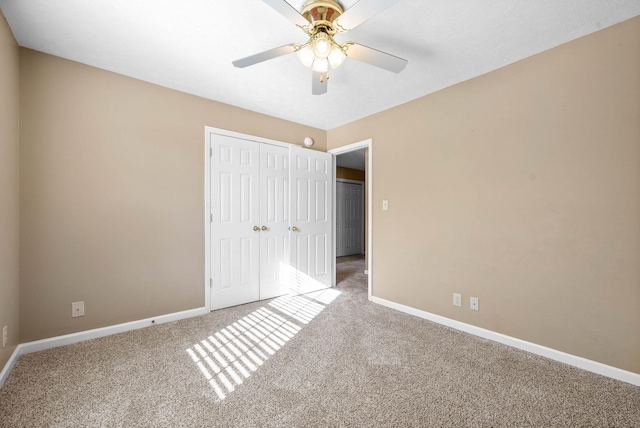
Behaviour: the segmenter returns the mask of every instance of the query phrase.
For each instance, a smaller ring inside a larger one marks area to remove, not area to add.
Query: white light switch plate
[[[458,293],[453,293],[453,305],[459,307],[463,306],[462,305],[462,295]]]

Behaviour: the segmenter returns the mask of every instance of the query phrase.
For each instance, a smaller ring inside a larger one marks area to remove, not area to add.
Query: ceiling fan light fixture
[[[317,72],[324,73],[328,72],[329,68],[329,61],[325,58],[317,58],[313,61],[312,70]]]
[[[407,60],[352,42],[338,43],[332,38],[339,33],[345,33],[352,30],[398,0],[356,0],[348,10],[344,11],[338,0],[305,0],[299,11],[290,4],[290,0],[262,0],[305,32],[309,38],[305,44],[292,43],[233,61],[235,67],[243,68],[291,53],[296,52],[299,61],[306,67],[312,68],[313,72],[312,95],[320,95],[327,92],[326,79],[329,79],[329,69],[335,69],[341,65],[347,57],[396,73],[402,71],[407,64]]]
[[[308,44],[301,48],[297,52],[297,56],[300,61],[303,65],[307,67],[311,67],[315,59],[315,55],[313,47],[309,44]]]
[[[331,48],[328,58],[328,60],[332,68],[336,68],[340,66],[345,60],[346,56],[341,47],[334,44]]]

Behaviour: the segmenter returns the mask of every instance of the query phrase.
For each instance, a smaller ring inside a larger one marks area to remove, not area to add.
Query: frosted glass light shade
[[[312,70],[314,71],[323,73],[328,72],[329,68],[329,63],[327,59],[325,58],[317,58],[313,61]]]
[[[320,32],[311,37],[308,43],[304,45],[297,50],[297,57],[304,66],[312,68],[315,72],[325,73],[329,71],[329,68],[337,68],[344,62],[346,55],[343,48],[333,40],[331,36],[325,33]]]
[[[332,46],[330,53],[328,57],[328,60],[332,68],[336,68],[340,66],[344,61],[346,57],[344,53],[340,48],[336,46]]]
[[[327,58],[330,53],[331,49],[331,43],[326,33],[319,33],[315,36],[315,40],[313,42],[313,47],[316,58]]]
[[[311,45],[307,45],[297,51],[297,56],[300,61],[303,65],[307,67],[311,67],[314,61],[315,57],[314,50]]]

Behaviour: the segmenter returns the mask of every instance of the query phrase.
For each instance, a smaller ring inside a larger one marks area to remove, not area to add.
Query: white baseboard
[[[3,386],[5,381],[8,377],[11,371],[15,365],[20,355],[20,350],[18,345],[5,365],[3,369],[0,373],[0,389]]]
[[[635,385],[640,387],[640,374],[623,370],[618,368],[533,343],[461,322],[407,306],[373,296],[369,299],[375,303],[446,326],[487,339],[535,354],[611,378]]]
[[[369,299],[375,303],[462,331],[557,361],[615,379],[635,385],[640,387],[640,374],[627,371],[550,348],[454,320],[373,296]],[[1,388],[21,355],[101,337],[187,318],[203,315],[210,312],[204,307],[121,324],[35,341],[19,344],[16,348],[0,374],[0,388]]]
[[[193,317],[203,315],[209,313],[206,307],[163,315],[125,323],[79,332],[35,341],[19,344],[9,360],[0,374],[0,388],[1,388],[15,365],[19,356],[25,354],[39,351],[84,341],[151,326]]]

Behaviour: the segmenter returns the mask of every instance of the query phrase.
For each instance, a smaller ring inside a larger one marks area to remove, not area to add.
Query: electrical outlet
[[[383,200],[382,203],[382,210],[387,211],[389,209],[388,200]]]
[[[2,341],[2,347],[5,348],[6,346],[7,341],[8,337],[8,326],[4,326],[3,328]]]
[[[470,300],[470,309],[473,310],[479,310],[479,299],[475,297],[471,297]]]
[[[77,317],[84,316],[85,314],[85,308],[83,300],[82,302],[73,302],[72,305],[72,317]]]
[[[462,305],[462,295],[458,293],[453,293],[453,305],[459,307],[463,306]]]

